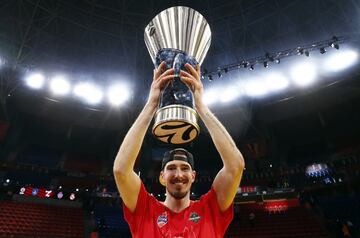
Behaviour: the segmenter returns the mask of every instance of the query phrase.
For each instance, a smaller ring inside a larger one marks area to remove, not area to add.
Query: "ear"
[[[159,180],[160,184],[164,186],[165,187],[166,187],[165,178],[164,180],[164,175],[163,171],[161,171],[159,176]]]
[[[192,172],[192,183],[195,182],[196,176],[196,172],[194,169]]]

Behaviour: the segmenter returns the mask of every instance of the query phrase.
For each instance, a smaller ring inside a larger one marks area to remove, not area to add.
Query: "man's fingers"
[[[180,76],[189,77],[193,77],[191,74],[183,70],[180,71]]]
[[[200,77],[198,77],[199,75],[197,72],[194,68],[194,67],[187,63],[186,62],[185,67],[190,73],[192,75],[197,79]]]
[[[182,77],[180,78],[183,83],[192,91],[194,91],[194,85],[192,84],[193,80],[192,78],[186,77]]]
[[[173,75],[174,77],[173,72],[174,74],[174,70],[175,69],[171,68],[162,73],[159,77],[159,79],[164,77],[168,75]]]
[[[162,61],[158,67],[159,70],[164,70],[166,63],[165,61]]]
[[[174,79],[174,75],[166,75],[168,76],[164,76],[159,78],[160,82],[159,81],[160,87],[162,87],[166,84],[171,80]]]
[[[162,74],[166,67],[166,62],[164,61],[163,60],[156,70],[155,74],[155,78],[157,78]]]
[[[196,65],[196,70],[199,76],[201,75],[201,68],[199,64]]]

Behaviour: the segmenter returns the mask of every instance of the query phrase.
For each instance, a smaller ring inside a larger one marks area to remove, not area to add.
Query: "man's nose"
[[[183,173],[182,174],[182,170],[179,168],[177,168],[175,172],[175,176],[177,177],[181,177]]]

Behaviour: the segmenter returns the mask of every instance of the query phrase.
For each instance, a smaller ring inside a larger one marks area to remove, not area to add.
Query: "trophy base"
[[[175,104],[173,105],[169,105],[159,109],[156,113],[155,118],[154,125],[152,129],[152,133],[157,139],[166,143],[175,144],[183,144],[188,143],[197,138],[199,134],[200,130],[199,126],[197,123],[197,114],[195,110],[187,106]]]

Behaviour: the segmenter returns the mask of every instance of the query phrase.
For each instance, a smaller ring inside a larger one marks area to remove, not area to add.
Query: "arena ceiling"
[[[360,3],[355,0],[344,1],[332,0],[254,0],[220,1],[209,0],[195,1],[161,1],[157,0],[137,1],[122,0],[110,1],[83,0],[79,1],[61,0],[46,1],[36,0],[17,0],[0,2],[0,55],[8,68],[6,72],[2,68],[1,83],[2,117],[9,119],[22,112],[53,120],[60,120],[69,125],[79,125],[97,128],[125,130],[129,127],[147,98],[152,76],[153,65],[144,43],[144,28],[155,15],[166,8],[177,5],[189,6],[200,12],[209,22],[212,32],[212,44],[202,67],[214,72],[220,67],[241,62],[246,59],[262,56],[267,52],[274,53],[330,39],[334,36],[346,37],[347,41],[340,45],[339,51],[348,46],[360,51],[359,37],[360,33]],[[263,127],[270,126],[274,132],[286,121],[292,127],[291,120],[311,114],[321,123],[322,112],[326,114],[335,108],[341,107],[346,115],[357,111],[353,107],[345,108],[341,105],[359,105],[359,67],[354,67],[341,74],[330,75],[331,83],[317,87],[266,98],[250,100],[238,100],[232,103],[213,107],[214,111],[235,136],[241,137],[246,134],[249,138],[267,136]],[[40,70],[52,73],[62,72],[73,75],[71,80],[76,81],[87,76],[99,84],[111,82],[113,75],[131,84],[132,95],[129,101],[118,110],[107,106],[89,106],[72,99],[53,99],[45,92],[33,91],[25,86],[22,79],[26,73],[34,70]],[[236,78],[246,77],[251,73],[246,68],[225,73],[221,78],[215,77],[212,82],[204,80],[205,88],[210,88],[214,85],[231,85]],[[293,56],[282,60],[279,66],[288,67],[285,62],[301,56]],[[271,70],[271,64],[269,69],[260,69],[257,65],[253,72]],[[358,116],[351,117],[355,123]],[[238,118],[239,123],[234,123],[234,118]],[[281,132],[287,136],[286,129]]]

